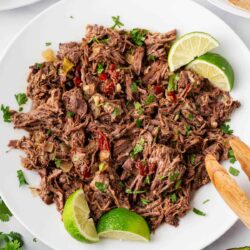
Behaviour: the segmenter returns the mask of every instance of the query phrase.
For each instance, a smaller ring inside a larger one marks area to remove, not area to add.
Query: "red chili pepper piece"
[[[168,94],[168,97],[172,100],[170,101],[177,102],[177,97],[174,91],[169,91],[171,92],[168,92],[167,96]]]
[[[110,69],[111,71],[115,70],[116,67],[115,64],[111,64],[110,67]]]
[[[136,163],[136,167],[138,170],[140,175],[142,176],[146,176],[147,169],[147,165],[142,163],[142,161],[138,160]]]
[[[81,70],[81,66],[79,65],[77,66],[76,67],[76,71],[80,72]]]
[[[103,89],[103,92],[106,94],[112,95],[113,94],[115,90],[115,86],[114,82],[111,81],[107,83],[106,84]]]
[[[109,141],[105,134],[100,130],[98,132],[98,147],[101,151],[104,150],[110,151]]]
[[[159,94],[163,92],[163,89],[161,85],[156,85],[154,88],[154,90],[155,94]]]
[[[80,85],[82,81],[81,82],[81,77],[79,76],[77,77],[76,77],[73,79],[75,86],[80,86]]]
[[[89,178],[91,174],[90,169],[89,168],[85,168],[83,171],[83,179]]]
[[[104,72],[99,75],[99,80],[103,81],[107,80],[107,76],[108,77],[106,73],[105,74]]]

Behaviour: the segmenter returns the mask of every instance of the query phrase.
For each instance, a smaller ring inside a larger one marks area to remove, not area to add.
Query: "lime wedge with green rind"
[[[90,243],[98,242],[99,238],[97,234],[94,222],[92,218],[89,218],[89,214],[90,212],[83,190],[79,189],[70,195],[66,201],[64,208],[63,215],[62,215],[65,228],[70,235],[74,238],[79,241]]]
[[[209,52],[199,57],[190,63],[186,68],[189,69],[206,78],[211,82],[211,84],[225,91],[229,91],[233,88],[234,84],[234,72],[232,67],[228,61],[225,58],[218,54]]]
[[[181,67],[189,63],[195,58],[202,55],[211,50],[219,46],[219,42],[213,37],[209,34],[204,32],[192,32],[184,35],[177,39],[171,47],[168,56],[168,63],[169,67],[172,72]]]
[[[111,210],[102,216],[99,220],[97,226],[97,230],[99,237],[104,238],[109,238],[126,240],[139,241],[150,241],[150,231],[147,223],[143,217],[134,212],[124,208],[116,208]]]

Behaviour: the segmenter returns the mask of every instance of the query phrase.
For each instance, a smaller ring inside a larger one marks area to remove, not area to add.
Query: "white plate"
[[[41,14],[22,30],[8,48],[0,64],[0,102],[13,108],[17,108],[14,97],[16,93],[25,91],[28,66],[41,59],[41,51],[45,49],[45,42],[52,42],[54,49],[58,49],[58,42],[76,40],[80,41],[86,25],[90,23],[96,23],[111,26],[111,16],[120,15],[125,28],[142,27],[157,31],[167,31],[173,28],[177,28],[179,34],[198,30],[210,33],[220,41],[221,45],[217,51],[228,58],[235,70],[236,78],[236,86],[232,92],[233,96],[242,102],[242,107],[233,115],[232,126],[236,133],[250,145],[250,138],[248,134],[250,123],[249,117],[250,105],[250,87],[249,80],[250,58],[248,50],[239,38],[226,24],[213,14],[199,5],[189,0],[136,0],[119,1],[115,0],[94,0],[90,1],[84,0],[65,0],[58,3]],[[236,222],[236,217],[220,198],[210,184],[199,190],[192,201],[192,205],[206,212],[208,216],[202,217],[191,212],[181,220],[179,227],[175,228],[166,224],[160,227],[153,236],[151,243],[127,242],[104,240],[97,244],[88,245],[80,243],[71,238],[65,231],[59,214],[53,206],[47,206],[38,198],[34,198],[27,187],[19,188],[16,176],[16,170],[21,168],[19,156],[20,152],[13,150],[6,154],[8,140],[21,137],[25,132],[12,130],[12,125],[1,122],[0,127],[1,134],[0,147],[1,160],[0,171],[0,193],[13,213],[30,232],[54,249],[73,250],[83,249],[94,250],[119,250],[135,249],[139,250],[166,249],[177,250],[181,249],[190,250],[198,250],[210,244],[228,230]],[[29,183],[33,186],[39,183],[37,175],[24,169]],[[241,173],[237,180],[246,188],[249,180]],[[210,199],[209,203],[202,205],[202,201]]]
[[[41,0],[0,0],[0,11],[3,10],[8,10],[17,8],[32,4]]]
[[[226,11],[235,15],[242,16],[240,17],[250,18],[250,12],[239,8],[229,2],[230,1],[224,0],[208,0],[210,3],[225,11]]]

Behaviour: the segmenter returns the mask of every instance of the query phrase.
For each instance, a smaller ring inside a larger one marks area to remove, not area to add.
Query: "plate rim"
[[[4,7],[0,7],[0,11],[5,11],[12,10],[23,7],[29,5],[33,4],[42,0],[30,0],[29,2],[25,2],[20,4],[13,5],[11,8],[11,6],[7,7],[9,6]]]
[[[45,13],[51,9],[56,8],[58,4],[59,5],[63,4],[68,0],[59,0],[58,2],[54,3],[39,13],[34,17],[27,22],[16,34],[8,43],[6,47],[4,49],[1,57],[0,58],[0,65],[12,46],[23,32]],[[201,4],[193,0],[186,0],[187,2],[190,1],[195,5],[204,10],[214,17],[220,20],[223,24],[227,26],[230,31],[235,35],[235,39],[239,42],[244,50],[246,50],[250,58],[250,51],[243,40],[240,37],[231,27],[231,26],[209,9]],[[5,197],[0,188],[0,195],[14,216],[23,227],[31,234],[36,237],[44,244],[50,248],[52,248],[43,237],[42,238],[37,236],[27,224],[21,219],[9,205],[8,203],[8,199],[5,199]],[[240,219],[234,214],[233,213],[234,219],[233,217],[232,222],[229,226],[229,227],[222,231],[222,233],[217,235],[215,238],[209,241],[202,245],[202,248],[196,249],[193,250],[200,250],[205,248],[209,246],[221,237],[228,231],[233,227],[233,225]],[[33,0],[37,2],[41,0]],[[210,183],[206,185],[213,185]],[[209,2],[213,0],[208,0]]]
[[[227,3],[229,6],[229,8],[225,8],[220,4],[221,3],[217,1],[219,0],[207,0],[209,3],[222,10],[228,13],[232,14],[236,16],[242,17],[248,19],[250,19],[250,11],[248,14],[248,12],[241,9],[242,8],[233,7],[233,5],[229,3]]]

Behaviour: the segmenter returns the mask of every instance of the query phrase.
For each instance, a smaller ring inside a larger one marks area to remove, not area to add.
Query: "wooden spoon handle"
[[[215,157],[210,154],[206,156],[205,161],[206,169],[211,180],[213,184],[221,196],[224,200],[236,214],[247,227],[250,228],[250,201],[245,193],[238,185],[234,180],[227,172],[225,168],[219,164]]]
[[[245,172],[249,179],[250,179],[250,148],[243,142],[238,138],[236,137],[229,140],[229,143],[234,152],[234,154],[236,158],[239,162],[240,163],[243,170]]]

